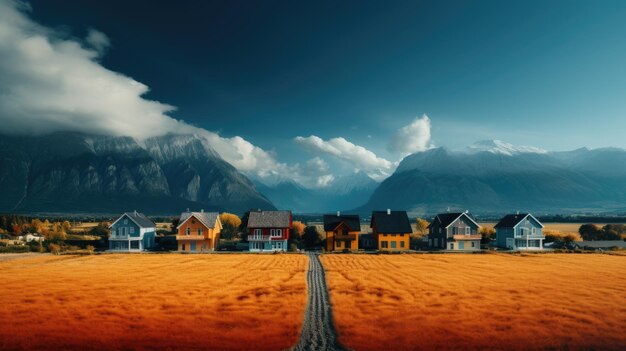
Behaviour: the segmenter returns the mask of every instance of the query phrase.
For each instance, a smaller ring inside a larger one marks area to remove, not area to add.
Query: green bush
[[[25,253],[30,252],[30,248],[29,246],[21,245],[12,245],[8,246],[0,247],[0,253]]]

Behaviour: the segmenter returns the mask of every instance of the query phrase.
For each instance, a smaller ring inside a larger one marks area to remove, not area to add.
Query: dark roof
[[[412,233],[412,230],[408,216],[406,211],[391,211],[388,215],[388,211],[373,211],[370,226],[371,228],[375,222],[378,233],[393,234],[408,233]]]
[[[124,216],[127,216],[136,223],[139,227],[144,228],[155,228],[156,224],[145,216],[144,214],[136,212],[128,212],[123,214],[120,218]]]
[[[602,241],[587,241],[573,242],[574,245],[579,247],[582,248],[586,247],[591,248],[605,248],[618,247],[626,249],[626,243],[622,240],[604,240]]]
[[[292,224],[291,219],[292,218],[291,211],[251,211],[249,214],[247,228],[291,228]]]
[[[433,219],[433,223],[438,217],[441,224],[441,226],[446,227],[450,225],[452,223],[458,218],[464,214],[473,221],[476,222],[475,218],[473,217],[471,213],[467,212],[463,212],[459,213],[442,213],[435,216],[435,219]]]
[[[495,228],[503,227],[506,228],[510,228],[514,227],[518,224],[525,218],[529,215],[528,213],[524,213],[522,214],[509,214],[503,217],[495,226]]]
[[[327,214],[323,216],[324,224],[324,231],[333,231],[341,222],[345,223],[348,227],[350,231],[360,231],[360,219],[358,215],[341,215],[339,216],[331,214]]]
[[[208,228],[214,228],[216,223],[219,216],[219,212],[183,212],[181,214],[178,227],[179,227],[188,219],[192,216],[197,219]]]

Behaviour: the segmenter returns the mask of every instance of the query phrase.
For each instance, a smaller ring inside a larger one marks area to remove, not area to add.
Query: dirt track
[[[330,301],[323,267],[319,259],[318,254],[309,253],[309,268],[307,274],[308,300],[300,340],[293,350],[346,350],[338,342],[337,337],[332,318]]]

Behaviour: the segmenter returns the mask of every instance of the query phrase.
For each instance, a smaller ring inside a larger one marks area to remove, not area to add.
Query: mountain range
[[[462,210],[467,209],[485,214],[498,214],[517,210],[556,214],[556,213],[620,211],[626,209],[626,150],[614,148],[590,149],[585,148],[564,152],[550,152],[537,148],[516,146],[496,140],[479,142],[464,150],[454,151],[441,147],[410,155],[402,160],[393,175],[383,181],[365,205],[358,208],[361,213],[377,208],[406,209],[415,214],[432,214],[449,209]]]
[[[134,138],[79,134],[67,132],[40,136],[0,136],[0,212],[94,213],[114,213],[136,209],[154,214],[173,214],[188,208],[212,210],[227,210],[239,213],[251,208],[272,209],[276,208],[267,198],[257,191],[251,181],[218,156],[204,137],[196,135],[176,135],[172,134],[146,139],[139,143]]]
[[[274,185],[267,185],[260,182],[256,182],[257,189],[268,197],[277,207],[287,209],[293,209],[299,213],[319,213],[353,209],[367,202],[370,197],[377,187],[378,183],[363,172],[361,171],[352,174],[338,177],[331,182],[329,186],[322,188],[305,188],[290,180],[286,180],[279,182]]]

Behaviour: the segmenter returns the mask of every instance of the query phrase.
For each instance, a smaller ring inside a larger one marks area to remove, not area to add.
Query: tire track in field
[[[297,351],[314,350],[346,350],[340,344],[337,338],[337,334],[333,322],[329,294],[326,282],[324,269],[316,253],[309,253],[309,268],[307,274],[308,300],[300,340],[293,350]]]

